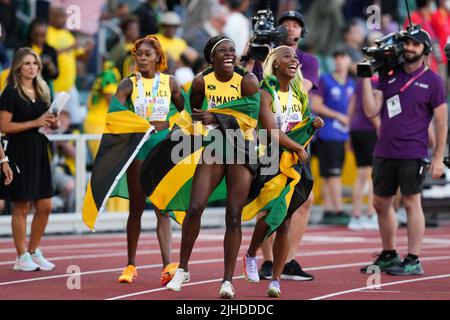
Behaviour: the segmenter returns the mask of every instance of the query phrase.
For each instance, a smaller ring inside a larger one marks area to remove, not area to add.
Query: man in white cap
[[[182,39],[177,36],[177,31],[181,24],[181,19],[177,13],[169,11],[163,14],[160,21],[162,29],[162,33],[158,33],[156,36],[161,44],[164,51],[170,60],[174,61],[175,63],[179,61],[181,54],[185,51],[188,46],[186,42]]]

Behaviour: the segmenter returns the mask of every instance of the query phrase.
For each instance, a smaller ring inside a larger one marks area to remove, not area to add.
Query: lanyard
[[[289,93],[287,106],[287,110],[285,111],[288,113],[284,116],[279,98],[279,97],[276,91],[274,91],[274,102],[276,110],[276,114],[275,118],[277,123],[277,126],[284,132],[286,132],[292,107],[293,95],[292,89],[290,85],[289,88]]]
[[[402,93],[415,81],[420,77],[427,71],[428,71],[428,67],[425,67],[418,75],[411,79],[400,89],[400,93]]]

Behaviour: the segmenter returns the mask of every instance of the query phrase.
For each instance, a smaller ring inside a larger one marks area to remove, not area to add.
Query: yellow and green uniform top
[[[285,92],[277,91],[276,93],[278,96],[281,107],[281,111],[285,117],[289,114],[289,118],[285,120],[288,122],[288,128],[287,132],[289,132],[294,126],[303,121],[302,106],[301,100],[295,92],[292,92],[292,99],[290,111],[288,113],[287,109],[289,101],[289,92]],[[272,111],[275,115],[277,111],[276,110],[275,101],[272,105]]]
[[[208,110],[216,107],[242,98],[242,92],[241,83],[243,78],[247,72],[246,70],[240,67],[235,67],[233,76],[230,80],[226,82],[222,82],[217,79],[214,72],[214,68],[211,67],[204,71],[203,75],[204,79],[205,87],[205,95],[207,103]]]
[[[149,109],[151,114],[147,114],[150,121],[167,121],[167,116],[169,112],[171,101],[170,76],[166,74],[160,73],[159,76],[159,83],[156,90],[156,97],[152,97],[152,94],[155,78],[151,79],[142,77],[142,81],[145,95],[145,106],[154,103],[153,107]],[[135,112],[135,107],[140,99],[139,94],[138,83],[135,73],[129,77],[133,84],[133,90],[131,95],[127,102],[127,105],[131,111]]]

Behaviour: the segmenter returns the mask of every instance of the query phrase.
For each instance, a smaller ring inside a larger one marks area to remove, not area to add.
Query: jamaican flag
[[[120,179],[124,174],[140,149],[149,137],[153,129],[147,121],[141,118],[120,103],[115,96],[113,97],[106,118],[102,137],[99,149],[94,164],[91,179],[88,185],[82,212],[84,222],[89,228],[94,229],[95,222],[99,213],[103,210],[109,197]]]
[[[311,175],[308,169],[304,164],[300,164],[297,153],[286,149],[280,149],[279,154],[279,169],[277,173],[272,175],[262,175],[260,170],[264,167],[259,167],[259,173],[253,182],[250,198],[251,202],[243,208],[242,218],[245,222],[254,219],[258,213],[268,211],[265,221],[269,227],[265,237],[267,237],[277,230],[280,225],[299,207],[307,200],[312,189],[313,183]],[[314,119],[308,118],[295,126],[287,135],[293,140],[306,147],[311,140],[315,132],[312,124]]]
[[[186,100],[185,109],[180,115],[173,129],[167,137],[153,149],[143,164],[141,170],[141,183],[145,192],[153,204],[163,212],[170,212],[173,218],[180,223],[184,220],[185,212],[189,208],[193,176],[197,166],[202,158],[203,152],[215,142],[214,137],[219,131],[224,140],[223,150],[229,150],[228,146],[232,146],[234,154],[245,154],[245,163],[251,170],[255,171],[257,165],[256,152],[251,152],[256,149],[256,139],[254,135],[258,120],[260,101],[260,92],[252,96],[243,98],[221,105],[216,108],[209,110],[217,118],[218,128],[210,129],[206,126],[194,123],[190,114],[185,110],[190,110],[189,99]],[[209,198],[209,203],[226,199],[226,193],[225,180],[223,180]],[[189,147],[187,152],[177,152],[181,142]],[[234,136],[225,134],[225,130],[233,130]]]

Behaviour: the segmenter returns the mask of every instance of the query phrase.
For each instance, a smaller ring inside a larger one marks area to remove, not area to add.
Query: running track
[[[57,265],[55,271],[47,272],[20,273],[12,270],[15,254],[11,238],[0,239],[0,300],[18,299],[23,300],[53,299],[64,300],[72,299],[79,300],[196,300],[217,299],[223,268],[223,230],[202,230],[192,256],[190,266],[191,282],[183,287],[183,291],[178,293],[172,292],[160,287],[159,280],[161,270],[159,249],[154,232],[144,232],[141,238],[137,258],[139,278],[131,285],[120,284],[116,282],[126,262],[126,247],[125,234],[93,234],[77,236],[57,236],[45,237],[41,246],[47,258]],[[365,231],[359,232],[348,231],[344,228],[317,226],[308,229],[297,257],[304,269],[316,275],[316,280],[309,282],[282,281],[282,300],[418,300],[450,300],[450,224],[434,229],[427,230],[421,259],[426,273],[424,277],[394,277],[382,274],[380,287],[376,289],[367,287],[368,276],[359,273],[359,267],[373,260],[372,254],[379,250],[380,243],[378,233]],[[268,281],[262,281],[258,284],[250,284],[242,279],[242,256],[249,243],[252,229],[244,229],[241,253],[236,266],[236,279],[234,283],[238,300],[259,300],[268,299],[265,294]],[[67,273],[68,267],[76,265],[81,270],[80,289],[68,290],[67,282],[73,283],[72,274]],[[398,235],[399,252],[403,256],[406,252],[406,229],[401,229]],[[173,256],[175,261],[178,257],[180,242],[180,233],[174,233]]]

